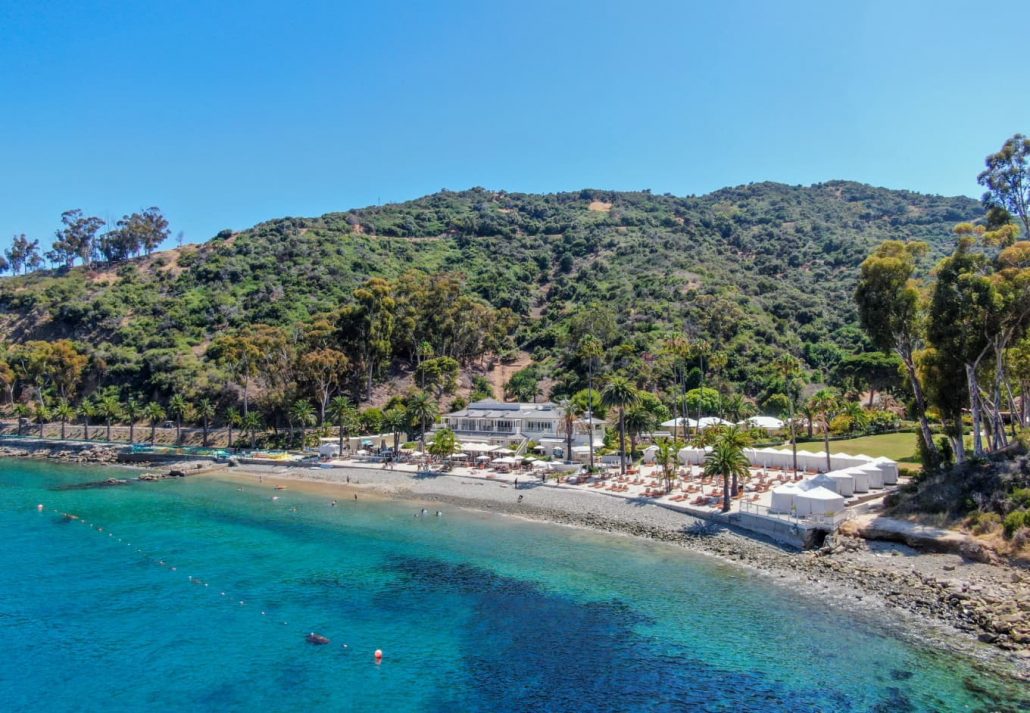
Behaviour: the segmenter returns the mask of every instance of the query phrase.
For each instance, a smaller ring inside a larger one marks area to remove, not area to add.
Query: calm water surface
[[[6,711],[272,710],[411,711],[943,711],[1026,710],[1030,699],[1016,684],[984,674],[967,661],[910,646],[872,624],[775,586],[752,574],[661,544],[450,510],[443,517],[415,518],[412,504],[341,500],[335,509],[322,498],[283,490],[275,502],[270,487],[198,479],[87,489],[73,487],[108,476],[101,470],[19,461],[0,461],[0,708]],[[330,637],[331,645],[314,647],[303,639],[312,630]],[[66,522],[60,512],[77,513],[83,520]],[[386,653],[381,666],[372,659],[377,647]]]

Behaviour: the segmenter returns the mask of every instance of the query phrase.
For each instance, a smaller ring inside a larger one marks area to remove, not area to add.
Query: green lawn
[[[876,435],[843,440],[834,440],[829,443],[831,452],[841,452],[853,455],[862,454],[874,457],[883,456],[901,462],[918,463],[917,444],[918,434],[909,432]],[[821,441],[799,444],[799,448],[807,450],[822,450],[823,446]]]

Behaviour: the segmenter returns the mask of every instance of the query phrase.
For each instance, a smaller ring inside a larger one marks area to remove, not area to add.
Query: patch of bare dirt
[[[610,211],[612,207],[612,203],[600,201],[592,201],[588,206],[588,210],[595,212],[604,212],[606,213]]]

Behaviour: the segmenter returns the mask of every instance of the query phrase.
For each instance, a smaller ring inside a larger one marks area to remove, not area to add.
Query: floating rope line
[[[108,538],[115,539],[129,548],[133,548],[133,543],[120,538],[116,538],[113,532],[84,518],[66,512],[62,514],[67,522],[79,521],[98,534],[103,534],[106,530]],[[155,554],[148,553],[140,546],[134,548],[136,553],[142,556],[143,560],[174,572],[177,568]],[[328,638],[314,632],[304,634],[306,640],[310,643],[324,644],[329,642]],[[186,575],[187,582],[193,585],[210,588],[210,583],[192,575]],[[237,601],[239,607],[247,607],[247,600],[230,597],[226,591],[219,590],[220,596],[227,601]],[[266,609],[260,609],[259,613],[265,622],[273,620]],[[380,663],[383,655],[376,649],[375,663]],[[348,644],[343,643],[342,650],[350,651]],[[280,619],[281,625],[288,625],[288,621]],[[37,511],[44,511],[41,504]]]

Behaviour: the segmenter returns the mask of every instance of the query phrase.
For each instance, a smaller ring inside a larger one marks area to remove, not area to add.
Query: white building
[[[517,450],[525,443],[532,440],[543,446],[546,453],[551,456],[554,448],[564,449],[566,441],[564,429],[564,415],[562,409],[554,403],[510,403],[487,399],[472,403],[465,409],[442,416],[442,425],[454,431],[458,441],[469,441],[484,442]],[[603,443],[605,423],[594,418],[592,424],[585,420],[577,420],[574,428],[573,446],[589,444],[589,433],[593,431],[595,444]]]

